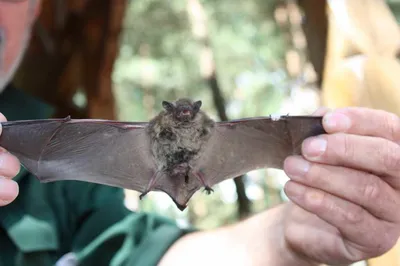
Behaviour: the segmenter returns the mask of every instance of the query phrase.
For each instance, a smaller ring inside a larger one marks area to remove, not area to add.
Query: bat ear
[[[169,112],[173,110],[174,106],[173,104],[167,101],[163,101],[162,104],[163,108],[167,111]]]
[[[195,111],[199,111],[201,106],[202,106],[202,101],[196,101],[194,104],[194,109]]]

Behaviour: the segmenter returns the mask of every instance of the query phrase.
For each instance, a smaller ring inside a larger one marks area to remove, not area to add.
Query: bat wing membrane
[[[86,181],[136,190],[142,192],[157,168],[151,156],[149,146],[149,139],[145,130],[146,123],[126,123],[113,121],[89,120],[48,119],[44,120],[9,122],[3,123],[3,130],[0,140],[0,145],[18,157],[25,168],[36,176],[42,182],[50,182],[60,180],[75,180]]]
[[[204,154],[195,164],[195,168],[201,170],[208,182],[211,186],[224,180],[236,177],[255,169],[264,168],[275,168],[282,169],[285,158],[290,155],[301,154],[301,142],[308,137],[325,133],[321,121],[321,117],[301,116],[284,116],[277,120],[269,118],[261,118],[245,119],[218,123],[209,142],[205,147]]]
[[[23,165],[42,182],[49,182],[61,180],[78,180],[131,189],[144,192],[151,178],[158,171],[150,149],[150,140],[146,130],[147,123],[128,123],[115,121],[99,120],[48,119],[42,120],[7,122],[2,123],[3,131],[0,137],[0,145],[18,157]],[[325,133],[320,117],[298,116],[284,116],[277,120],[269,118],[260,118],[244,119],[217,123],[211,134],[209,141],[205,144],[202,156],[191,164],[194,171],[201,171],[205,178],[208,185],[212,186],[227,179],[236,177],[255,169],[268,167],[282,169],[285,157],[294,154],[300,154],[302,141],[308,137]],[[202,185],[197,178],[189,178],[187,183],[177,178],[164,177],[158,180],[153,190],[160,190],[166,192],[178,206],[185,206],[191,197]]]

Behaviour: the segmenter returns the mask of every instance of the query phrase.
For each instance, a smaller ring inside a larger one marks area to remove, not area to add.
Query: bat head
[[[199,111],[202,104],[202,102],[200,101],[196,101],[194,102],[189,99],[178,99],[177,101],[170,103],[172,102],[164,101],[162,102],[163,108],[169,113],[173,115],[174,119],[181,122],[188,122],[194,119],[196,115]]]

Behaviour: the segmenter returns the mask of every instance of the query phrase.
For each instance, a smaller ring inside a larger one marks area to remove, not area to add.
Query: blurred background
[[[157,0],[43,0],[41,16],[35,25],[34,34],[25,58],[14,79],[16,85],[56,107],[58,117],[117,119],[127,121],[148,121],[161,110],[161,101],[185,97],[203,101],[203,109],[217,121],[254,116],[266,116],[272,114],[310,114],[322,105],[333,108],[347,106],[364,106],[388,110],[400,114],[399,100],[400,67],[398,59],[400,40],[400,0],[246,0],[177,0],[173,1]],[[201,191],[197,192],[184,212],[179,211],[167,195],[160,192],[151,192],[140,202],[136,191],[126,191],[126,205],[133,211],[157,212],[175,219],[183,226],[192,225],[202,229],[209,229],[235,222],[287,200],[282,190],[287,178],[283,171],[264,168],[234,179],[225,181],[214,187],[214,193],[207,195]],[[400,265],[400,244],[385,255],[359,265]]]

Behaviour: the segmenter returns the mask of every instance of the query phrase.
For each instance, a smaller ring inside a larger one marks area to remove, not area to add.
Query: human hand
[[[324,115],[323,124],[327,134],[305,140],[302,148],[303,156],[292,156],[286,159],[284,169],[291,180],[285,185],[285,192],[293,203],[288,204],[285,220],[284,233],[286,242],[300,258],[306,257],[310,261],[329,264],[347,264],[381,255],[393,247],[400,235],[400,120],[398,116],[384,111],[362,108],[342,108]]]
[[[20,162],[16,157],[9,153],[4,149],[0,147],[0,206],[4,206],[9,204],[16,198],[19,192],[19,188],[17,182],[11,179],[16,176],[20,169]],[[6,120],[3,114],[0,113],[0,122],[5,122]],[[1,133],[1,125],[0,127],[0,135]]]

